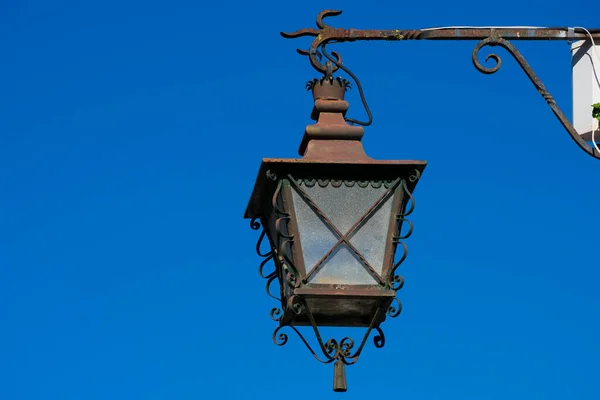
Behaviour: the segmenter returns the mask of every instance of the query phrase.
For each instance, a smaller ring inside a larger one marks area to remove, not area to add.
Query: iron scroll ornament
[[[325,48],[328,43],[338,43],[352,41],[360,41],[383,40],[390,41],[413,40],[480,40],[474,49],[472,55],[473,63],[477,70],[485,74],[492,74],[498,71],[502,63],[501,58],[496,54],[491,54],[486,57],[486,61],[493,60],[496,64],[491,67],[484,67],[477,58],[480,50],[487,46],[500,46],[510,53],[547,103],[561,124],[579,147],[589,155],[600,160],[600,153],[597,149],[586,142],[577,132],[549,92],[522,55],[509,40],[584,40],[589,38],[585,34],[564,28],[460,28],[452,29],[372,30],[333,28],[323,23],[323,18],[340,15],[343,11],[337,10],[325,10],[317,15],[317,25],[319,29],[305,28],[290,33],[280,32],[284,38],[295,38],[309,36],[314,38],[308,50],[297,49],[299,54],[307,56],[313,68],[326,75],[330,75],[337,70],[341,69],[348,73],[347,67],[343,66],[341,57],[338,53],[332,52],[333,57],[327,53]],[[594,38],[600,40],[600,31],[592,29],[591,34]],[[320,62],[324,54],[327,61],[324,63]],[[369,112],[369,124],[372,119]],[[354,75],[350,73],[353,78],[358,81]]]

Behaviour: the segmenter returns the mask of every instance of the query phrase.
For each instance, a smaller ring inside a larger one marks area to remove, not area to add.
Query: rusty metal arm
[[[506,27],[474,28],[470,27],[458,28],[432,28],[407,30],[403,29],[377,30],[334,28],[323,23],[323,18],[340,15],[343,11],[337,10],[324,10],[318,14],[316,24],[319,29],[309,28],[301,29],[291,33],[281,32],[282,36],[286,38],[295,38],[307,36],[315,38],[308,50],[297,49],[301,55],[308,55],[314,68],[323,73],[327,72],[327,66],[319,62],[317,49],[329,43],[335,43],[359,41],[372,41],[376,40],[383,41],[420,40],[482,40],[488,38],[503,38],[507,40],[581,40],[589,38],[586,34],[566,27],[546,28],[526,27],[520,28]],[[590,29],[591,35],[596,39],[600,40],[600,29]]]
[[[479,51],[486,46],[500,46],[509,52],[515,59],[559,120],[561,124],[580,148],[594,158],[600,159],[600,152],[594,147],[589,145],[578,133],[522,55],[511,42],[515,40],[567,40],[571,41],[589,39],[587,33],[580,32],[576,29],[564,27],[550,28],[521,27],[517,28],[508,27],[478,28],[467,27],[451,28],[437,28],[406,30],[395,29],[389,30],[370,30],[335,28],[329,26],[323,23],[323,18],[340,15],[343,11],[335,10],[325,10],[317,15],[317,29],[311,28],[306,28],[290,33],[280,32],[284,38],[295,38],[307,36],[315,38],[312,42],[308,50],[297,49],[298,53],[309,57],[311,65],[318,71],[325,74],[330,74],[341,68],[348,72],[342,65],[341,57],[337,53],[331,52],[335,59],[328,55],[324,50],[328,43],[380,40],[389,41],[414,40],[479,40],[472,54],[473,65],[483,74],[493,74],[501,67],[501,58],[495,54],[488,55],[486,61],[491,59],[497,63],[492,67],[484,67],[477,58]],[[600,40],[600,29],[589,29],[588,31],[595,40]],[[323,53],[329,61],[322,64],[320,58]]]

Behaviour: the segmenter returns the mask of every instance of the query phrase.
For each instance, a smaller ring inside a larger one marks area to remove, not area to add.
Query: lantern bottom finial
[[[347,387],[345,369],[344,363],[339,360],[334,364],[334,383],[333,388],[334,392],[347,392]]]

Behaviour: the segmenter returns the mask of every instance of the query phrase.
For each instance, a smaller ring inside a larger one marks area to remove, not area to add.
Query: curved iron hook
[[[318,71],[323,73],[327,73],[327,66],[320,63],[318,59],[318,48],[332,39],[328,36],[332,36],[331,32],[336,30],[322,22],[325,17],[337,16],[341,14],[342,10],[323,10],[317,15],[316,24],[319,29],[309,28],[301,29],[290,33],[280,32],[281,36],[285,38],[296,38],[306,36],[316,37],[315,38],[308,50],[297,49],[297,52],[302,55],[307,55],[309,58],[312,66]],[[336,68],[330,72],[335,72]]]
[[[352,123],[363,126],[368,126],[372,124],[373,120],[372,114],[369,107],[365,97],[361,82],[355,74],[350,70],[342,64],[341,58],[338,53],[332,51],[332,55],[336,56],[337,60],[334,60],[331,56],[326,50],[326,43],[323,43],[321,47],[323,55],[332,63],[336,66],[334,70],[341,69],[349,75],[353,79],[357,86],[362,103],[368,117],[368,121],[366,122],[360,121],[355,119],[344,117],[346,122]]]

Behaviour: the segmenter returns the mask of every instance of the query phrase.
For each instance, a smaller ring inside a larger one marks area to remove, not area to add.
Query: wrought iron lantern
[[[361,141],[364,133],[364,127],[347,124],[345,117],[348,105],[343,96],[350,85],[347,81],[328,74],[322,78],[308,83],[315,99],[311,117],[317,124],[307,126],[299,151],[302,159],[263,159],[245,215],[254,230],[263,229],[257,244],[257,252],[263,258],[259,270],[261,276],[267,280],[267,293],[282,304],[271,311],[271,318],[279,323],[273,334],[274,344],[283,345],[289,340],[283,328],[295,331],[314,356],[321,362],[334,364],[334,391],[347,391],[344,366],[355,363],[371,333],[375,330],[374,345],[381,348],[386,341],[380,326],[387,316],[394,317],[400,315],[401,305],[395,294],[403,285],[403,278],[395,273],[408,254],[404,240],[413,232],[413,225],[407,218],[414,209],[413,191],[426,165],[425,161],[404,160],[382,161],[372,159],[365,154]],[[318,327],[366,327],[364,338],[356,346],[352,338],[322,340]],[[315,352],[298,327],[311,327],[319,347]],[[272,282],[279,284],[279,294],[271,294]],[[268,240],[269,251],[263,251],[265,236]],[[264,271],[268,264],[275,266],[271,273]]]

